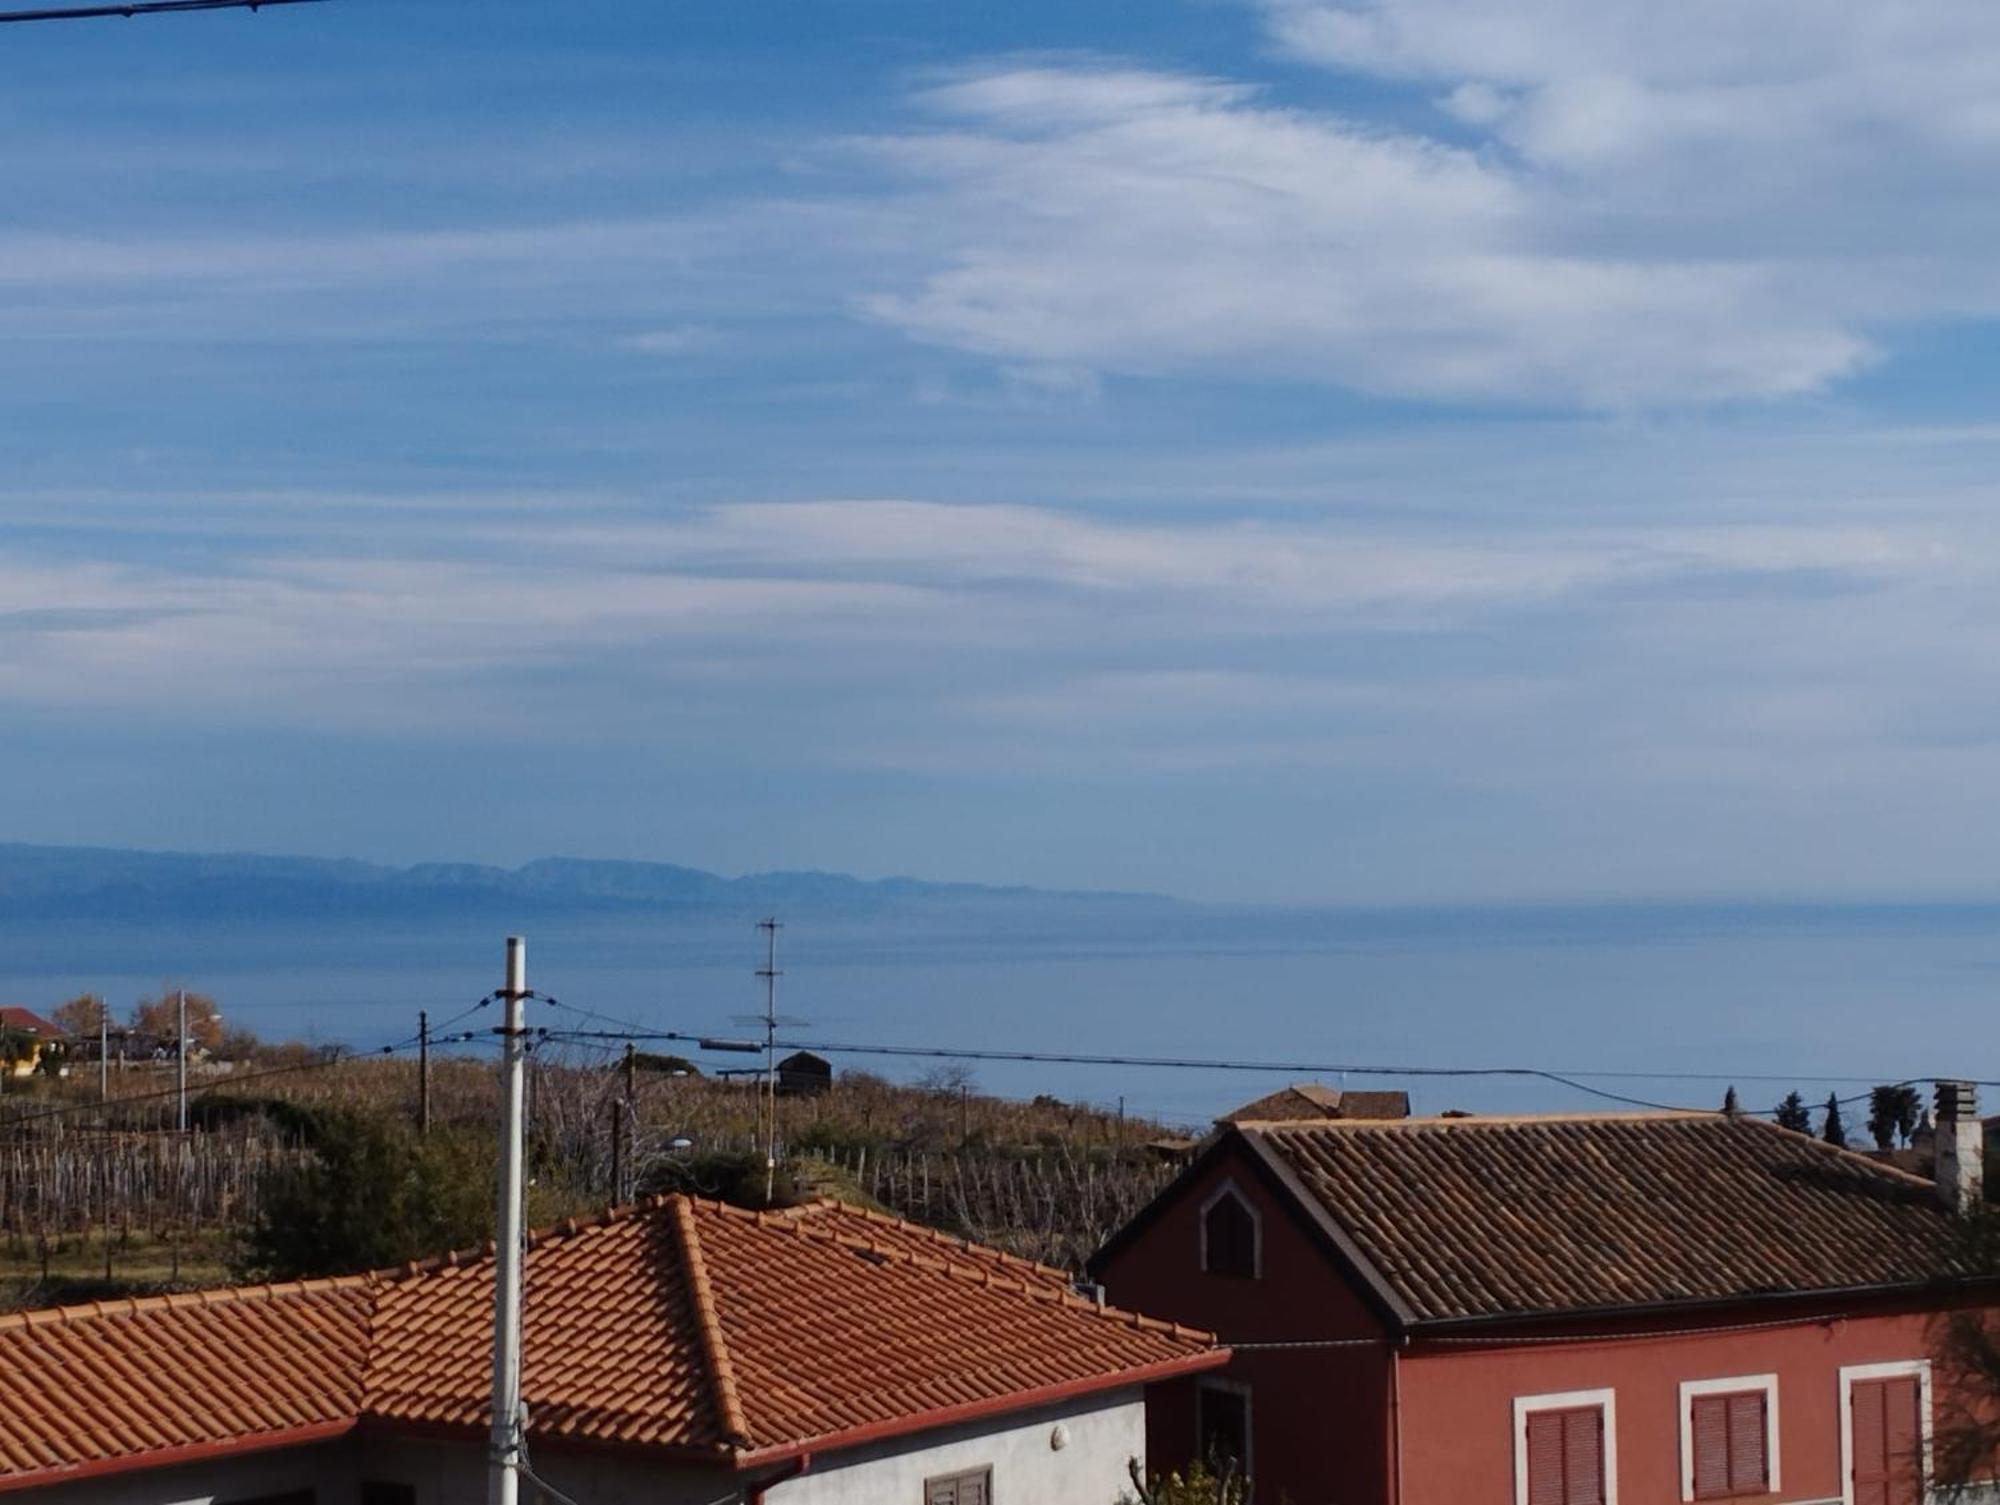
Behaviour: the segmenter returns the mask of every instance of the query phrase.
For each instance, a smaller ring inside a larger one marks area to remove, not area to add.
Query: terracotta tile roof
[[[1348,1119],[1386,1120],[1408,1118],[1410,1111],[1409,1094],[1400,1090],[1372,1090],[1350,1091],[1333,1088],[1320,1083],[1296,1083],[1247,1103],[1222,1117],[1218,1122]]]
[[[1951,1224],[1928,1182],[1756,1119],[1690,1114],[1258,1124],[1237,1125],[1247,1145],[1262,1154],[1330,1219],[1389,1302],[1416,1321],[1597,1310],[1926,1283],[1971,1274],[1954,1251]]]
[[[45,1038],[54,1038],[62,1035],[62,1030],[51,1021],[23,1006],[0,1006],[0,1026]]]
[[[861,1434],[884,1435],[1219,1364],[1227,1357],[1206,1334],[1109,1309],[1075,1296],[1061,1273],[885,1217],[826,1202],[762,1215],[676,1195],[536,1237],[526,1263],[523,1387],[531,1437],[670,1449],[730,1464]],[[369,1422],[483,1431],[490,1383],[491,1255],[484,1254],[360,1277],[24,1314],[0,1320],[0,1390],[9,1407],[0,1438],[0,1488],[123,1457],[136,1464],[170,1447],[276,1438],[305,1425]]]
[[[0,1425],[0,1477],[75,1470],[119,1458],[352,1422],[359,1411],[372,1294],[368,1277],[98,1303],[0,1316],[0,1397],[4,1397],[4,1423]]]

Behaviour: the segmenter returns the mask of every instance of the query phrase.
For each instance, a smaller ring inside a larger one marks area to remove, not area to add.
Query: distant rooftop
[[[1408,1092],[1392,1090],[1349,1091],[1311,1082],[1294,1084],[1250,1102],[1221,1117],[1220,1122],[1349,1119],[1389,1120],[1407,1118],[1411,1112]]]

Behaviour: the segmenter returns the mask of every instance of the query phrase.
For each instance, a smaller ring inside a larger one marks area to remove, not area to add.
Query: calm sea
[[[2000,906],[1666,907],[1345,911],[1335,913],[1079,911],[1051,903],[996,911],[924,909],[874,918],[789,916],[782,940],[779,1009],[792,1042],[1272,1061],[1279,1072],[981,1061],[973,1065],[982,1088],[1019,1097],[1045,1092],[1194,1124],[1293,1077],[1410,1089],[1420,1112],[1586,1108],[1609,1101],[1545,1079],[1423,1076],[1410,1069],[1543,1067],[1607,1092],[1658,1103],[1712,1107],[1732,1081],[1746,1107],[1768,1107],[1794,1085],[1814,1102],[1882,1080],[1950,1074],[2000,1078]],[[375,1046],[411,1035],[420,1007],[442,1021],[498,985],[504,924],[349,922],[321,927],[289,921],[164,927],[0,923],[0,998],[44,1008],[79,991],[98,991],[118,1006],[180,983],[218,996],[227,1016],[265,1035]],[[535,1005],[535,1022],[590,1029],[647,1028],[741,1035],[762,1002],[758,939],[744,914],[544,922],[529,928],[530,984],[569,1006]],[[908,1079],[934,1062],[837,1052],[836,1064]]]

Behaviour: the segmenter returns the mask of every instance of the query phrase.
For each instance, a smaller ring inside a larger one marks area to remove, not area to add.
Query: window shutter
[[[930,1483],[927,1490],[927,1505],[958,1505],[959,1498],[957,1484],[952,1480],[937,1480]]]
[[[1879,1382],[1860,1382],[1853,1385],[1850,1397],[1854,1505],[1891,1505],[1891,1482],[1885,1445],[1885,1386]]]
[[[1603,1505],[1603,1411],[1595,1407],[1564,1414],[1564,1470],[1566,1478],[1565,1505]]]
[[[1727,1398],[1716,1396],[1698,1396],[1692,1399],[1691,1424],[1693,1491],[1697,1499],[1725,1496],[1731,1492],[1729,1406]]]
[[[1734,1493],[1762,1492],[1768,1488],[1767,1428],[1766,1409],[1768,1398],[1763,1392],[1733,1395],[1726,1398],[1729,1471],[1729,1488]]]
[[[1886,1470],[1896,1482],[1890,1496],[1892,1505],[1916,1505],[1922,1495],[1922,1468],[1918,1381],[1914,1376],[1892,1380],[1883,1385],[1883,1398]]]
[[[956,1505],[989,1505],[989,1486],[990,1476],[984,1474],[967,1476],[961,1480]]]
[[[1528,1505],[1568,1505],[1564,1484],[1564,1429],[1562,1412],[1532,1412],[1527,1417]]]

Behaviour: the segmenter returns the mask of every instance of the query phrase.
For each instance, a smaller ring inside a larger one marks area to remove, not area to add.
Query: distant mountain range
[[[1015,909],[1062,905],[1131,909],[1179,908],[1178,902],[1161,896],[928,882],[902,876],[876,880],[820,871],[770,872],[734,877],[666,863],[545,858],[512,868],[466,863],[425,863],[400,868],[352,860],[242,854],[199,854],[0,843],[0,908],[10,920],[156,921],[238,919],[316,920],[498,916],[629,917],[637,914],[774,911],[866,916],[910,908]]]

